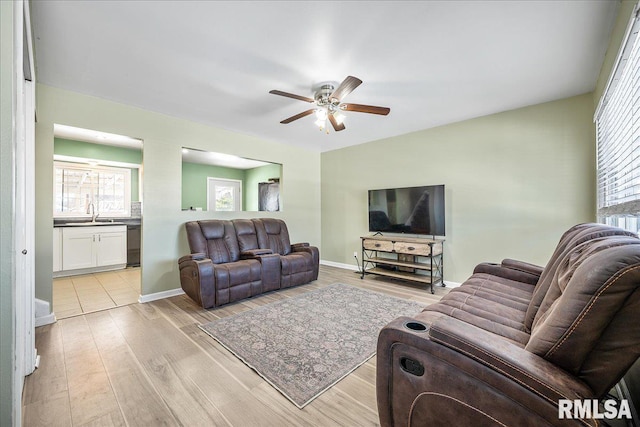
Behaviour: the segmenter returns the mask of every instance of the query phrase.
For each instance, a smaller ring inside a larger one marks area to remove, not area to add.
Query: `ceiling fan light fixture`
[[[318,108],[317,110],[316,108],[315,114],[318,121],[322,121],[324,122],[327,118],[327,110],[324,108]]]
[[[338,124],[343,124],[345,117],[345,115],[338,111],[337,111],[333,113],[335,120]]]

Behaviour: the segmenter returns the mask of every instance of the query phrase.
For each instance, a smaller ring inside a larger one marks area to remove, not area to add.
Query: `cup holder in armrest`
[[[408,329],[418,332],[422,332],[427,330],[427,326],[422,323],[414,321],[410,321],[412,322],[406,322],[404,326]]]
[[[404,371],[416,376],[422,376],[425,370],[423,364],[418,361],[406,357],[402,357],[400,360],[400,366]]]

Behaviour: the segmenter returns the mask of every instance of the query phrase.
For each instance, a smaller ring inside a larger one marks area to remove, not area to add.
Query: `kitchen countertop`
[[[109,224],[112,222],[116,225],[139,226],[141,225],[141,218],[116,218],[102,219],[98,218],[96,221],[101,226]],[[73,219],[54,219],[53,228],[69,226],[67,224],[86,224],[88,227],[92,223],[86,219]]]

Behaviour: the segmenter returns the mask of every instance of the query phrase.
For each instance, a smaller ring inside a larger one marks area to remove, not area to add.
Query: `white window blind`
[[[637,4],[607,86],[598,106],[595,117],[597,146],[597,189],[598,217],[600,222],[618,226],[638,232],[640,225],[640,35],[640,21]]]

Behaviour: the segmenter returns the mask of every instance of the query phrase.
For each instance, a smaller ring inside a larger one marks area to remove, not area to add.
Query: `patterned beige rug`
[[[400,316],[411,316],[420,312],[425,305],[342,284],[335,284],[324,288],[211,322],[200,327],[254,370],[298,407],[302,408],[374,355],[379,331],[390,321]]]

